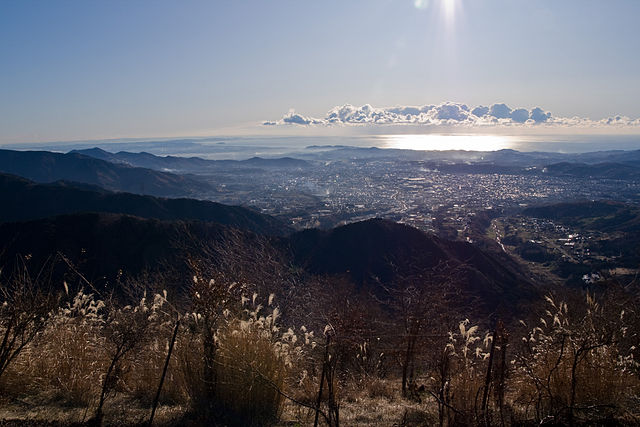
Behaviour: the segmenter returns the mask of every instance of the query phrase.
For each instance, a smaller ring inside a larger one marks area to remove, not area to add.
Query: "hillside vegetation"
[[[583,425],[594,422],[632,426],[640,421],[638,367],[638,301],[628,290],[611,282],[599,295],[558,291],[544,295],[539,285],[527,284],[472,246],[443,241],[410,228],[385,221],[367,221],[326,232],[309,231],[284,239],[245,234],[211,223],[174,223],[123,216],[93,214],[55,218],[24,227],[46,237],[46,226],[59,233],[48,245],[59,245],[73,223],[79,229],[66,243],[91,253],[94,261],[82,264],[58,251],[58,258],[14,253],[19,265],[4,270],[0,281],[3,303],[0,307],[0,387],[4,418],[48,422],[118,425],[145,423],[153,416],[158,425],[276,425],[290,422],[313,426],[316,416],[321,425],[530,425],[544,423]],[[85,271],[111,265],[157,264],[161,258],[184,266],[178,275],[160,271],[117,276],[110,286],[97,286]],[[515,309],[490,311],[500,291]],[[169,240],[175,247],[166,253],[146,253],[144,244],[164,248]],[[99,252],[95,242],[107,242],[117,232],[110,249]],[[177,238],[190,234],[209,237],[193,240]]]

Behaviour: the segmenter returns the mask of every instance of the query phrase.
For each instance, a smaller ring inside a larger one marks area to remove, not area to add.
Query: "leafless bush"
[[[11,278],[6,281],[0,281],[0,380],[9,366],[20,354],[47,326],[51,319],[51,315],[59,300],[58,293],[53,290],[44,269],[33,279],[25,266]]]
[[[515,360],[519,382],[513,386],[518,392],[514,400],[523,407],[525,414],[537,420],[553,419],[573,424],[582,413],[590,418],[624,410],[620,405],[633,390],[638,390],[637,363],[634,358],[633,348],[625,348],[621,344],[626,336],[631,332],[625,310],[617,307],[612,311],[602,305],[588,293],[583,301],[573,301],[570,307],[567,302],[558,300],[550,295],[546,297],[547,309],[536,324],[522,340],[522,347]]]
[[[103,408],[105,400],[110,392],[114,391],[125,370],[123,359],[129,354],[142,347],[149,342],[156,333],[155,328],[166,322],[161,309],[167,297],[156,294],[150,302],[145,295],[136,306],[127,305],[123,307],[119,307],[110,300],[104,306],[104,312],[98,315],[96,320],[100,327],[102,334],[102,340],[109,362],[108,368],[103,376],[99,401],[94,418],[100,422],[103,416]]]

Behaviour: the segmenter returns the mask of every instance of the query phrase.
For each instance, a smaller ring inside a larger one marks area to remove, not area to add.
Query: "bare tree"
[[[100,325],[105,344],[109,357],[109,365],[103,377],[99,401],[94,417],[92,421],[99,426],[102,422],[104,403],[109,393],[115,389],[118,382],[123,376],[123,367],[122,362],[127,355],[141,348],[153,337],[156,332],[155,328],[161,324],[163,314],[160,309],[167,298],[156,294],[152,301],[148,301],[145,294],[136,306],[127,305],[121,308],[111,299],[104,304],[104,312],[96,319]]]
[[[9,366],[28,344],[32,342],[37,335],[44,330],[51,317],[52,312],[59,303],[59,292],[55,292],[51,287],[51,281],[47,274],[47,265],[44,266],[36,276],[32,278],[24,262],[11,279],[0,281],[0,379]]]
[[[416,379],[417,359],[418,355],[427,356],[422,350],[428,341],[446,336],[441,330],[442,314],[451,310],[451,302],[455,295],[455,284],[457,279],[458,271],[442,264],[428,271],[419,271],[406,275],[397,274],[395,282],[386,288],[389,298],[388,305],[395,311],[401,330],[399,350],[397,356],[402,372],[401,388],[403,397],[417,398],[416,391]]]
[[[566,302],[551,295],[546,297],[547,308],[537,323],[521,341],[521,346],[516,358],[518,368],[535,387],[536,393],[529,397],[536,410],[537,419],[561,420],[570,425],[575,424],[578,413],[587,410],[615,408],[620,401],[615,397],[625,391],[611,385],[621,383],[626,375],[632,375],[623,362],[628,358],[633,359],[633,347],[625,349],[622,345],[627,334],[633,333],[624,309],[615,301],[611,304],[601,304],[589,293],[581,300],[575,299]],[[594,412],[589,417],[598,415]]]

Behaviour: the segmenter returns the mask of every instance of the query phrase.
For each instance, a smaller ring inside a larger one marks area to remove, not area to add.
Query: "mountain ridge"
[[[20,151],[0,149],[0,172],[21,176],[40,183],[47,183],[63,180],[95,185],[114,191],[120,191],[157,196],[193,196],[214,190],[211,185],[188,176],[180,175],[143,168],[132,167],[114,163],[76,153],[70,153],[64,154],[45,151]]]
[[[0,251],[0,262],[7,265],[18,257],[25,256],[32,265],[40,265],[52,255],[61,254],[80,269],[89,280],[95,280],[106,286],[116,286],[119,277],[134,278],[141,274],[172,275],[179,292],[186,292],[189,284],[188,260],[212,242],[223,244],[266,245],[275,250],[285,269],[295,266],[313,277],[347,277],[362,291],[383,297],[388,296],[388,290],[399,287],[407,279],[413,280],[417,286],[426,286],[429,292],[443,292],[430,278],[435,270],[452,283],[458,302],[486,313],[497,313],[506,317],[515,315],[515,310],[538,295],[537,287],[522,275],[511,270],[489,254],[467,243],[446,241],[408,226],[384,220],[368,220],[327,231],[310,230],[283,237],[262,238],[248,231],[233,231],[227,226],[216,223],[188,220],[166,221],[108,213],[84,213],[51,217],[31,221],[0,224],[0,239],[5,245]],[[317,245],[314,251],[305,251],[304,246]],[[406,255],[407,263],[394,263]],[[353,243],[344,246],[345,238]],[[353,239],[359,235],[369,239]],[[261,258],[249,261],[261,263]]]
[[[245,160],[210,160],[199,157],[159,156],[146,152],[135,153],[124,151],[113,153],[95,147],[90,149],[73,150],[69,152],[88,156],[115,163],[125,164],[136,167],[142,167],[157,170],[165,170],[195,173],[203,173],[215,171],[221,169],[233,169],[250,167],[265,168],[305,168],[309,166],[309,161],[290,157],[266,158],[255,156]]]
[[[443,269],[454,280],[458,280],[466,292],[482,299],[491,310],[501,307],[505,308],[532,297],[537,292],[532,282],[518,270],[523,267],[514,263],[510,265],[469,243],[445,240],[406,225],[382,219],[371,219],[327,230],[310,229],[290,235],[289,240],[295,263],[315,274],[346,275],[358,286],[372,289],[374,294],[380,285],[385,286],[403,277],[419,276]]]
[[[100,212],[120,214],[127,214],[144,218],[152,218],[162,220],[196,220],[213,222],[248,230],[261,234],[279,235],[291,232],[284,223],[272,217],[244,207],[224,205],[214,202],[183,198],[173,199],[119,192],[112,192],[91,185],[62,182],[39,184],[24,178],[0,173],[0,202],[4,207],[0,212],[0,221],[23,221],[49,217],[59,215],[86,212]]]

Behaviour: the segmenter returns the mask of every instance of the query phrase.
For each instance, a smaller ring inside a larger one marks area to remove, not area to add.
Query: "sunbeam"
[[[461,6],[460,1],[458,0],[440,0],[440,5],[442,16],[443,14],[444,21],[447,27],[450,28],[454,26],[456,18],[456,15]]]

